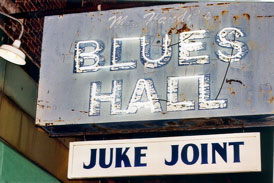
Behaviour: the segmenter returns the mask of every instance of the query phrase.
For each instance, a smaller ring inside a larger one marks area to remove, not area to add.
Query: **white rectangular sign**
[[[160,138],[133,139],[121,140],[91,141],[70,143],[69,159],[68,178],[88,178],[111,177],[134,176],[163,175],[194,174],[217,173],[252,172],[261,171],[260,135],[260,133],[237,133],[235,134],[207,135],[199,136],[170,137]]]

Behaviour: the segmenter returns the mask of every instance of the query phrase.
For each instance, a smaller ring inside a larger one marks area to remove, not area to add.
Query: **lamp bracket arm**
[[[0,10],[0,14],[1,14],[16,21],[20,23],[21,27],[21,31],[19,36],[18,39],[19,41],[21,39],[24,31],[24,27],[22,22],[19,20],[15,18],[14,17],[7,14],[1,11]]]

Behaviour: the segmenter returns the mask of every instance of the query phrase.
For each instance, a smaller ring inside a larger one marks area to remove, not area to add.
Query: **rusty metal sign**
[[[158,6],[76,14],[60,16],[50,16],[45,19],[42,54],[42,60],[37,107],[36,124],[53,128],[62,125],[105,125],[115,126],[115,122],[124,124],[150,122],[199,118],[257,115],[271,115],[274,111],[274,100],[272,88],[274,81],[273,73],[274,43],[273,37],[274,23],[273,15],[274,4],[270,3],[191,3],[163,6]]]

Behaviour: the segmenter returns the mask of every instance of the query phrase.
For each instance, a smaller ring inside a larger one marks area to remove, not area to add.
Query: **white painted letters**
[[[132,113],[136,113],[138,109],[146,107],[148,107],[150,108],[152,113],[156,112],[160,112],[162,111],[160,102],[159,101],[158,96],[155,89],[153,81],[150,79],[141,79],[139,80],[138,80],[135,88],[131,98],[128,106],[127,113],[132,114]],[[146,92],[147,101],[141,101],[144,92]]]
[[[103,50],[103,45],[97,41],[93,40],[89,40],[91,41],[81,41],[76,44],[75,52],[74,67],[74,72],[78,73],[87,72],[94,72],[98,70],[100,65],[103,65],[104,63],[104,58],[98,54]],[[86,62],[91,62],[88,64],[86,64]]]
[[[193,110],[195,109],[194,102],[195,101],[188,101],[178,102],[178,88],[179,80],[189,79],[193,78],[197,78],[195,77],[169,77],[167,83],[167,111],[180,111]]]
[[[199,110],[216,109],[220,109],[227,108],[227,100],[211,100],[210,97],[210,76],[209,74],[207,75],[201,75],[198,80],[199,86],[199,93],[198,91],[199,99]]]
[[[171,40],[167,34],[166,34],[164,38],[163,39],[162,51],[162,55],[160,58],[156,59],[152,59],[151,56],[150,50],[151,48],[149,38],[143,37],[142,36],[141,43],[141,60],[144,65],[144,67],[152,69],[154,69],[165,65],[170,61],[172,53],[171,51],[172,51],[170,46]]]
[[[121,109],[122,91],[122,81],[116,80],[115,79],[112,83],[112,93],[103,94],[99,93],[101,92],[101,82],[92,82],[90,88],[90,96],[89,111],[89,115],[92,116],[96,116],[100,115],[100,103],[103,102],[110,102],[111,104],[111,114],[119,114],[121,113]]]
[[[100,116],[100,106],[101,102],[110,102],[110,115],[125,114],[136,114],[140,108],[149,108],[150,113],[163,112],[174,112],[195,110],[195,104],[198,110],[203,110],[224,109],[228,107],[228,101],[225,99],[211,99],[210,94],[210,74],[205,73],[201,75],[191,76],[170,76],[166,78],[167,88],[163,88],[166,92],[166,98],[159,99],[154,83],[152,79],[138,79],[132,93],[131,97],[126,99],[128,103],[127,108],[122,110],[122,88],[123,83],[122,79],[112,81],[111,93],[107,93],[101,94],[101,88],[103,84],[99,81],[91,83],[90,89],[89,112],[89,116]],[[151,36],[120,38],[114,38],[112,44],[112,48],[110,64],[105,64],[104,57],[100,55],[103,49],[103,43],[94,40],[84,41],[79,41],[76,45],[74,63],[74,73],[92,72],[96,72],[103,68],[109,68],[110,71],[118,72],[124,70],[130,70],[126,72],[137,69],[137,58],[133,60],[122,60],[122,44],[126,42],[130,44],[140,43],[140,60],[143,64],[143,68],[155,69],[156,72],[160,67],[164,67],[171,61],[172,53],[171,36],[164,34],[161,48],[162,54],[156,58],[152,58],[151,44],[150,40]],[[210,63],[209,55],[194,56],[190,56],[190,53],[206,49],[205,43],[195,40],[208,37],[208,31],[204,30],[184,32],[179,34],[178,59],[178,66],[202,65]],[[232,49],[232,53],[229,54],[219,50],[216,52],[217,56],[221,61],[228,62],[238,62],[247,54],[248,50],[247,45],[243,42],[235,40],[244,36],[243,32],[236,28],[223,28],[216,36],[216,41],[219,46]],[[182,82],[187,79],[191,79],[191,82],[198,82],[197,94],[197,98],[180,101],[178,100],[179,90],[179,81]],[[123,25],[123,18],[112,17],[108,20],[113,20],[112,27],[116,23]],[[149,17],[150,20],[155,18],[153,14],[146,14],[145,18]],[[162,105],[166,105],[166,108],[162,108]],[[159,20],[165,21],[163,18]],[[238,52],[233,53],[234,50]]]
[[[137,60],[127,61],[121,61],[122,49],[122,42],[125,41],[129,41],[140,40],[140,38],[138,37],[134,38],[127,38],[113,39],[112,47],[112,51],[111,62],[112,67],[110,67],[111,72],[112,71],[117,70],[127,70],[136,68],[137,63],[136,65]]]
[[[219,50],[216,53],[218,57],[221,61],[228,62],[238,62],[242,58],[248,53],[248,48],[246,44],[244,42],[236,41],[236,39],[244,36],[244,34],[240,29],[234,28],[224,28],[217,34],[217,38],[216,40],[219,45],[226,48],[232,48],[232,49],[231,53],[224,53]],[[235,55],[232,51],[237,50],[237,52]]]
[[[179,65],[190,65],[201,64],[205,64],[209,63],[209,57],[208,55],[196,56],[190,56],[190,52],[192,52],[202,50],[206,48],[205,43],[199,42],[194,42],[191,40],[197,39],[201,39],[206,37],[206,33],[208,33],[204,30],[199,30],[201,31],[192,31],[180,33],[179,38]]]

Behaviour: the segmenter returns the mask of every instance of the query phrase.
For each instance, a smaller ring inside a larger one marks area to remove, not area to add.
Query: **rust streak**
[[[252,99],[248,98],[248,102],[247,102],[249,106],[251,104],[251,100]]]
[[[187,25],[187,23],[186,25],[183,21],[182,24],[182,28],[181,29],[177,29],[177,34],[182,32],[186,32],[191,30],[190,29]]]
[[[175,28],[170,28],[169,32],[167,33],[170,35],[174,32],[172,31],[177,29]]]
[[[180,8],[189,8],[191,6],[183,6]]]
[[[198,5],[195,5],[191,6],[183,6],[180,8],[190,8],[201,7]]]
[[[162,11],[166,11],[173,10],[175,8],[162,8]]]
[[[238,15],[234,15],[236,16],[233,16],[234,22],[235,25],[239,25],[241,23],[238,21],[240,17]]]
[[[150,9],[148,10],[146,9],[145,11],[154,11],[154,9]]]
[[[228,14],[229,11],[223,10],[222,13],[222,15]]]
[[[249,21],[250,19],[250,15],[246,13],[244,13],[243,16],[247,18]]]
[[[269,100],[269,103],[272,104],[274,100],[274,99],[273,95]]]
[[[205,6],[213,6],[215,4],[208,4]]]
[[[177,27],[170,28],[170,29],[168,33],[170,35],[173,33],[178,34],[183,32],[187,32],[191,30],[187,25],[187,23],[186,25],[183,21],[181,24],[182,24],[182,27],[178,29],[177,28]]]
[[[260,94],[263,95],[264,93],[262,87],[260,87]]]
[[[121,12],[116,12],[112,13],[114,15],[118,15],[123,13]]]
[[[218,3],[215,5],[220,6],[225,5],[229,5],[231,3]]]
[[[38,106],[43,109],[44,109],[45,106],[40,104],[37,104],[37,106]]]
[[[239,16],[235,15],[234,17],[233,15],[233,18],[236,22],[239,18]]]
[[[270,15],[266,16],[257,16],[257,18],[273,18],[274,16],[274,15]]]
[[[213,17],[215,22],[216,21],[219,19],[219,16],[215,16]]]

